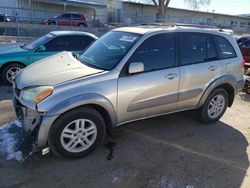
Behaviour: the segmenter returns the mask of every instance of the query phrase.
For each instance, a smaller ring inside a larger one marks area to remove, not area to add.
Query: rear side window
[[[78,19],[81,18],[81,15],[77,14],[72,14],[72,18],[74,19]]]
[[[209,36],[207,39],[207,60],[210,61],[218,60],[218,57],[216,49],[211,37]]]
[[[250,48],[250,40],[240,43],[240,47],[246,48]]]
[[[236,57],[236,55],[235,51],[233,47],[227,39],[223,37],[219,36],[214,36],[214,40],[218,48],[219,55],[220,59],[225,59],[232,58]]]
[[[65,14],[61,15],[61,18],[66,19],[71,18],[71,14]]]
[[[184,33],[180,35],[180,63],[181,65],[185,65],[199,63],[205,62],[206,60],[207,55],[206,54],[206,36],[205,34],[193,33]],[[213,53],[213,52],[211,49],[210,51],[211,57]]]
[[[130,62],[143,62],[144,64],[144,70],[146,71],[150,71],[167,68],[172,67],[174,66],[175,48],[175,35],[171,34],[157,34],[159,35],[152,36],[144,41],[137,49],[132,56],[129,61]]]
[[[75,35],[70,35],[66,36],[59,36],[49,41],[48,43],[44,44],[46,51],[81,51],[83,50],[93,42],[93,39],[87,36]]]

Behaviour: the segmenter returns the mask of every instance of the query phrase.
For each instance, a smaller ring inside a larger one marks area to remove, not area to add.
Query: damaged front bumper
[[[22,122],[22,126],[24,131],[31,134],[34,138],[33,149],[33,151],[38,151],[43,150],[43,149],[48,147],[48,140],[49,128],[57,117],[58,116],[47,116],[43,113],[41,113],[34,109],[27,107],[20,103],[18,99],[15,96],[13,99],[13,106],[14,106],[17,118]]]
[[[25,131],[26,132],[30,132],[34,131],[34,130],[40,123],[42,119],[42,117],[37,111],[30,108],[23,106],[15,97],[13,100],[13,106],[14,106],[17,118],[22,122],[23,128]]]

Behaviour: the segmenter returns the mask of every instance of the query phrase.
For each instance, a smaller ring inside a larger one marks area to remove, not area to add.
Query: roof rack
[[[194,24],[180,23],[175,23],[171,25],[173,26],[177,26],[190,27],[205,28],[219,29],[217,28],[219,27],[208,25]]]
[[[188,27],[202,28],[206,29],[212,29],[222,32],[230,33],[233,34],[233,30],[227,29],[219,28],[215,26],[207,25],[196,24],[180,23],[169,23],[165,22],[167,23],[145,23],[141,24],[141,25],[162,26],[177,27],[175,26],[179,27],[177,26]]]

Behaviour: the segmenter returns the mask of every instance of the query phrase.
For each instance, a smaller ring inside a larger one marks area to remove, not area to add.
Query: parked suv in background
[[[240,43],[239,46],[243,56],[244,60],[248,63],[250,63],[250,40],[246,40],[246,41]]]
[[[49,25],[68,26],[81,26],[88,27],[88,23],[86,18],[81,14],[66,13],[54,17],[54,18],[42,21],[42,24]]]
[[[232,106],[236,92],[242,90],[244,83],[242,72],[242,57],[239,47],[231,34],[218,29],[205,29],[182,26],[143,26],[139,27],[128,27],[114,29],[100,38],[78,58],[73,57],[71,53],[64,52],[40,61],[20,71],[13,86],[15,95],[14,104],[17,114],[23,122],[24,131],[32,132],[36,137],[36,147],[42,149],[49,146],[53,153],[72,158],[84,156],[96,149],[103,141],[106,130],[132,121],[185,110],[195,109],[200,120],[205,123],[213,123],[220,119],[228,107]]]

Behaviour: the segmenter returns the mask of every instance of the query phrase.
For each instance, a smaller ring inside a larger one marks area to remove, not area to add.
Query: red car
[[[81,26],[88,27],[87,19],[81,14],[68,13],[64,13],[66,14],[63,14],[56,16],[52,19],[44,20],[43,19],[42,24],[48,25],[52,25],[67,26]]]
[[[250,63],[250,40],[246,40],[248,41],[245,41],[239,44],[240,49],[244,59],[246,63]]]

